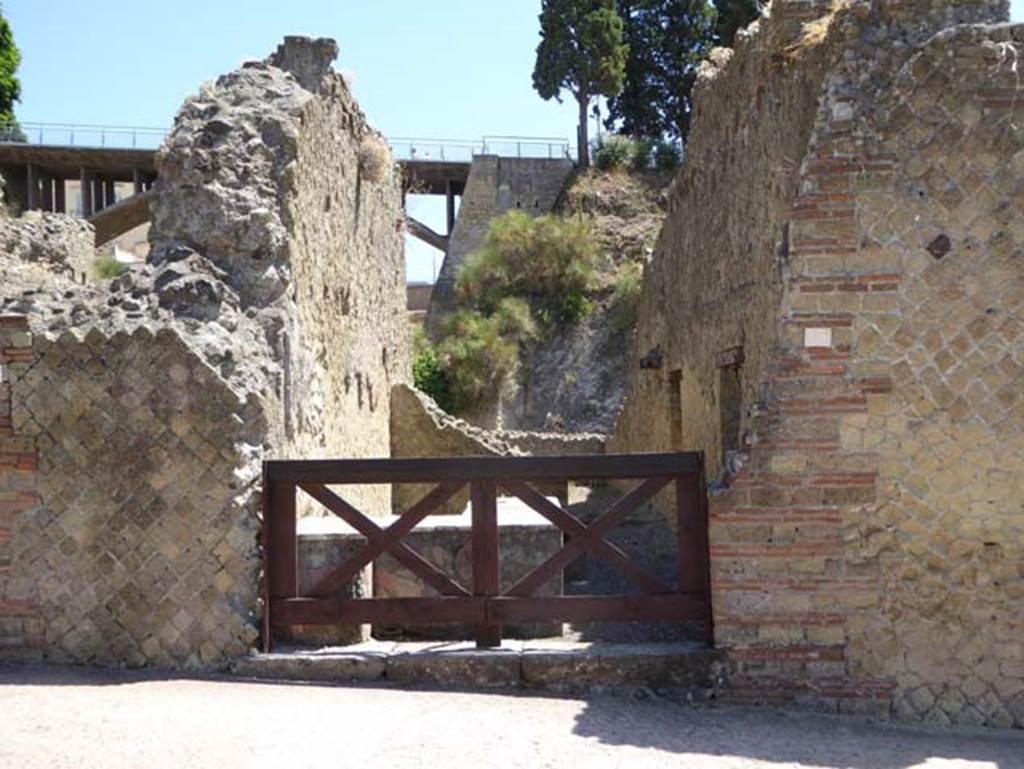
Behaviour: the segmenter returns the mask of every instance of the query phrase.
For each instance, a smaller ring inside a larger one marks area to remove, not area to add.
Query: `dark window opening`
[[[669,403],[671,434],[671,446],[673,451],[683,451],[682,395],[681,391],[682,369],[676,369],[669,372],[668,378],[669,390]]]
[[[719,367],[719,406],[720,430],[722,445],[722,459],[724,464],[727,452],[734,451],[739,448],[739,436],[741,424],[742,408],[742,395],[740,377],[740,368],[738,364]]]

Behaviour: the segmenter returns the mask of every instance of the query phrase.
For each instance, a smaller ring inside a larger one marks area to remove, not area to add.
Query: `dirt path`
[[[324,767],[466,769],[470,767],[597,769],[605,767],[709,769],[779,767],[854,767],[858,769],[1021,769],[1024,765],[1024,734],[1003,732],[931,732],[874,724],[864,721],[726,708],[691,709],[658,700],[636,701],[609,697],[579,700],[532,696],[253,683],[215,680],[163,680],[119,673],[54,669],[0,668],[0,766],[5,769],[122,768]]]

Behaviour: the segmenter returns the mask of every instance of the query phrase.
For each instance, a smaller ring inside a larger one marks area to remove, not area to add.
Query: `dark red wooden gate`
[[[703,458],[699,453],[666,454],[596,455],[549,457],[471,457],[461,458],[271,461],[264,464],[264,514],[262,540],[265,566],[263,648],[270,651],[274,626],[352,623],[469,623],[477,625],[477,646],[499,646],[503,622],[623,620],[703,620],[709,645],[712,640],[710,603],[708,530]],[[367,538],[364,549],[328,574],[305,596],[299,596],[295,500],[300,489]],[[673,586],[633,563],[622,549],[604,538],[618,523],[669,485],[674,485],[678,546],[678,575]],[[496,500],[500,489],[516,497],[565,532],[563,548],[501,592]],[[400,540],[468,484],[472,508],[472,586],[465,587]],[[585,552],[603,559],[627,575],[642,590],[639,595],[537,597],[535,591]],[[437,597],[395,598],[346,598],[337,594],[364,566],[387,552],[439,593]],[[349,504],[328,486],[387,483],[434,483],[438,484],[385,530]],[[570,481],[629,481],[636,485],[589,525],[548,500],[530,484]]]

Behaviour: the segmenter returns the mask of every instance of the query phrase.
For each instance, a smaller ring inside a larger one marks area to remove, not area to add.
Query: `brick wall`
[[[35,487],[36,457],[34,440],[15,435],[12,418],[11,379],[18,376],[32,359],[31,341],[26,318],[19,316],[0,316],[0,660],[15,655],[30,654],[41,645],[41,625],[37,615],[37,606],[27,585],[13,567],[15,517],[32,507],[36,501]]]
[[[677,182],[678,200],[643,289],[654,301],[641,310],[641,350],[659,343],[666,359],[662,370],[634,373],[634,395],[612,448],[664,446],[668,439],[659,429],[643,435],[643,420],[671,424],[668,372],[680,371],[684,445],[716,455],[722,473],[712,497],[712,580],[717,639],[731,661],[727,696],[755,701],[783,700],[841,712],[891,713],[941,724],[1024,725],[1024,649],[1018,641],[1024,619],[1021,452],[1024,431],[1022,326],[1021,209],[1022,103],[1011,60],[1024,35],[1019,27],[962,26],[934,35],[947,23],[985,20],[1006,12],[1003,3],[858,3],[834,15],[811,36],[777,2],[771,21],[725,65],[723,84],[762,56],[778,65],[755,82],[761,104],[798,105],[792,92],[810,67],[821,67],[812,127],[799,154],[778,160],[781,179],[755,176],[752,185],[794,191],[778,219],[775,210],[755,225],[785,234],[766,248],[763,235],[729,226],[717,251],[714,215],[701,215],[702,201],[682,197],[700,177],[721,179],[733,155],[701,168],[685,168]],[[750,125],[717,100],[699,102],[693,141],[719,122],[718,146],[758,144],[764,124]],[[737,436],[726,436],[717,412],[726,393],[714,377],[724,359],[741,368],[743,418]],[[751,204],[739,188],[725,185],[727,200],[708,196],[726,220]],[[749,322],[754,305],[765,311],[758,327]],[[800,20],[807,20],[808,5],[793,4]],[[759,282],[763,263],[776,278]],[[721,355],[734,344],[747,355]]]

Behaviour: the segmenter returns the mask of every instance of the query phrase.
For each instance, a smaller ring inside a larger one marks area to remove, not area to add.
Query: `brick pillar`
[[[15,518],[36,504],[35,477],[37,462],[34,439],[20,436],[15,431],[12,397],[14,385],[25,372],[33,358],[32,344],[25,316],[0,316],[0,429],[0,660],[7,658],[25,659],[37,656],[42,644],[42,630],[30,584],[15,571],[14,552]]]

